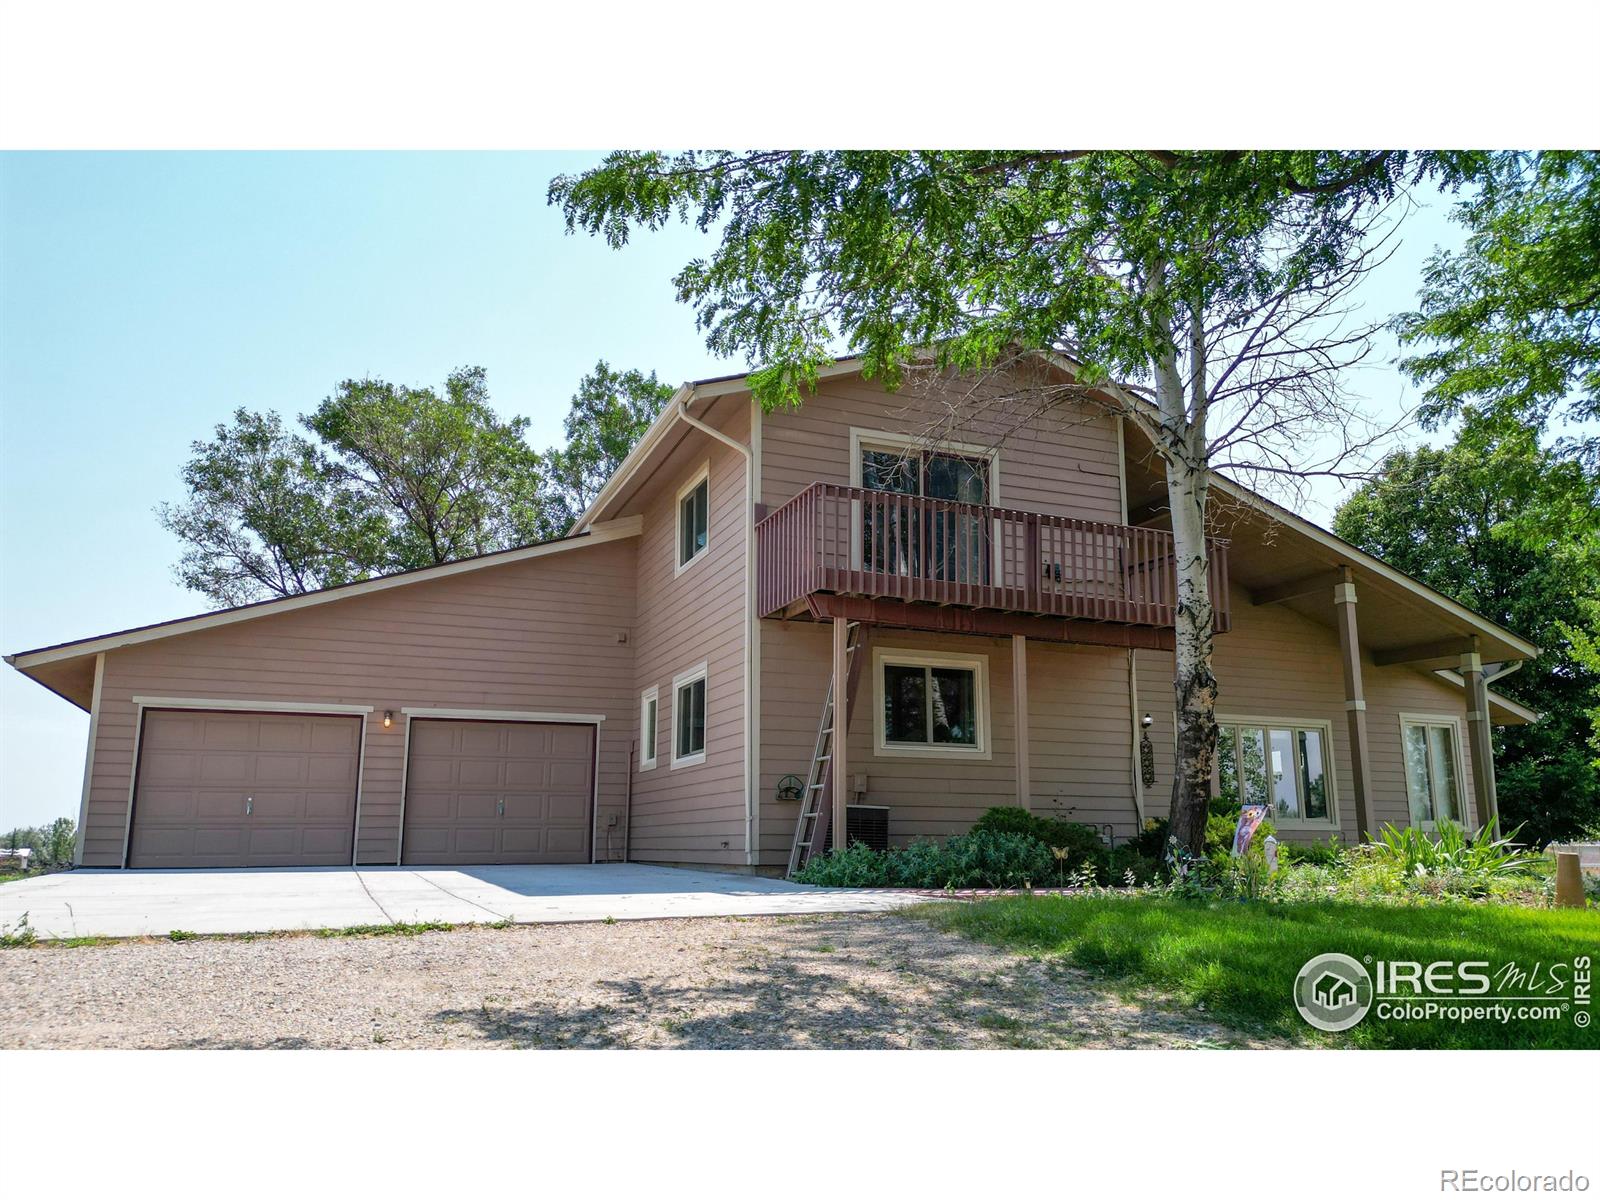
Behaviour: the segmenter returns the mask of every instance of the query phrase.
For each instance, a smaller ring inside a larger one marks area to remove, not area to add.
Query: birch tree
[[[1179,152],[1147,151],[771,152],[615,152],[590,171],[553,180],[548,199],[563,208],[568,227],[622,247],[635,232],[690,220],[717,240],[710,255],[686,264],[674,280],[680,300],[692,305],[712,351],[748,359],[754,396],[766,407],[801,404],[823,366],[843,351],[862,355],[866,374],[894,390],[921,364],[954,378],[985,372],[1017,353],[1066,356],[1073,378],[1055,394],[1112,406],[1146,432],[1164,463],[1177,567],[1174,682],[1179,747],[1170,815],[1172,837],[1195,853],[1201,849],[1216,748],[1216,680],[1211,668],[1213,603],[1208,586],[1207,520],[1215,470],[1223,465],[1272,480],[1340,472],[1352,444],[1319,463],[1303,462],[1309,424],[1336,431],[1359,418],[1359,407],[1343,390],[1341,373],[1365,351],[1364,331],[1343,326],[1341,304],[1371,260],[1371,224],[1407,187],[1430,175],[1455,183],[1481,167],[1479,156],[1388,152]]]

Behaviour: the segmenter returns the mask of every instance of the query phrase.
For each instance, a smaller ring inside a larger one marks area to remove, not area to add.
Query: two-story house
[[[459,562],[20,653],[6,661],[90,714],[77,858],[92,867],[547,863],[624,859],[779,872],[825,843],[847,808],[852,835],[904,841],[961,832],[989,806],[1016,803],[1126,836],[1167,809],[1173,770],[1172,567],[1161,464],[1133,425],[1095,407],[1060,406],[1005,438],[976,416],[955,441],[928,438],[938,400],[912,389],[889,395],[842,359],[800,408],[763,414],[741,375],[685,385],[566,538]],[[1379,824],[1485,823],[1495,811],[1490,727],[1535,719],[1485,682],[1537,653],[1533,645],[1304,520],[1219,481],[1228,504],[1211,550],[1222,739],[1218,786],[1270,805],[1284,837],[1356,839]]]

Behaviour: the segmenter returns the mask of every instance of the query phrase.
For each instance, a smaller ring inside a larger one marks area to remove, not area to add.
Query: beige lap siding
[[[628,756],[636,724],[632,647],[625,641],[634,624],[634,539],[456,575],[107,652],[84,842],[84,866],[121,865],[134,752],[137,696],[301,704],[369,705],[356,854],[362,863],[394,862],[398,849],[406,707],[596,714],[606,717],[600,730],[598,858],[607,855],[607,817],[622,813]],[[397,714],[392,729],[381,726],[385,709]],[[612,849],[620,855],[620,836],[611,834]]]
[[[965,831],[988,807],[1016,804],[1015,716],[1011,640],[875,630],[863,649],[866,659],[850,718],[848,773],[868,776],[866,803],[889,807],[890,840],[898,845],[920,838],[942,838]],[[1028,642],[1032,809],[1040,813],[1092,824],[1113,823],[1123,835],[1133,828],[1126,652],[1104,648]],[[871,653],[876,647],[911,652],[930,650],[988,660],[991,758],[877,756]],[[799,806],[772,799],[783,774],[807,777],[830,668],[831,628],[824,623],[763,621],[762,692],[761,863],[768,866],[786,864]]]
[[[643,532],[638,542],[638,620],[634,646],[636,657],[630,692],[637,710],[641,693],[654,686],[659,693],[655,768],[634,773],[630,853],[635,861],[746,865],[744,697],[746,470],[742,454],[698,431],[692,431],[654,475],[645,493],[625,511],[643,513]],[[705,762],[673,769],[672,760],[676,699],[672,680],[703,662],[707,665]],[[679,574],[677,570],[677,491],[709,462],[708,547]],[[749,440],[749,410],[741,400],[724,399],[712,424],[737,441]]]
[[[1214,667],[1219,683],[1218,710],[1222,714],[1330,721],[1341,838],[1355,842],[1357,830],[1340,652],[1337,633],[1280,605],[1253,606],[1243,589],[1232,593],[1233,627],[1215,640]],[[1408,667],[1376,667],[1364,651],[1362,667],[1373,778],[1368,787],[1375,825],[1409,823],[1398,718],[1400,711],[1461,715],[1465,709],[1462,690]],[[1139,709],[1152,715],[1151,739],[1155,752],[1157,784],[1146,792],[1147,815],[1164,818],[1170,809],[1174,737],[1173,661],[1170,652],[1138,651]],[[1322,839],[1331,831],[1308,827],[1282,832],[1292,840]],[[1463,782],[1471,804],[1471,778]]]
[[[1117,426],[1113,417],[1091,409],[1064,404],[1014,432],[1017,417],[998,407],[950,434],[954,441],[985,447],[999,443],[999,486],[991,504],[1090,520],[1123,521],[1118,458]],[[912,386],[892,395],[863,377],[825,381],[801,406],[764,415],[762,501],[771,508],[783,504],[815,480],[844,486],[851,482],[850,431],[854,428],[923,437],[940,419],[946,398],[920,393]]]

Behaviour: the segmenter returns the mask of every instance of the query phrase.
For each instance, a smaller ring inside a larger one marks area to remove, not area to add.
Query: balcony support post
[[[1027,656],[1027,637],[1015,633],[1012,637],[1017,803],[1021,808],[1031,810],[1030,743],[1029,726]]]
[[[833,694],[833,731],[831,739],[832,803],[832,845],[839,850],[847,848],[847,815],[850,781],[848,772],[847,749],[849,720],[848,707],[848,681],[849,665],[847,649],[849,620],[844,617],[835,617],[832,622]]]

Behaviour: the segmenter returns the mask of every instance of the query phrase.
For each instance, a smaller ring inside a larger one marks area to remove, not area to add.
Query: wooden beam
[[[1375,664],[1381,666],[1395,665],[1441,659],[1453,659],[1465,654],[1473,653],[1476,645],[1475,639],[1468,637],[1457,637],[1385,650],[1375,650],[1372,655]]]
[[[931,606],[903,601],[813,593],[805,600],[812,616],[820,621],[841,617],[887,627],[992,637],[1009,637],[1020,634],[1033,640],[1165,650],[1174,649],[1174,631],[1168,628],[1129,625],[983,610]]]
[[[1275,603],[1325,590],[1346,581],[1344,569],[1337,569],[1315,573],[1301,578],[1252,591],[1250,595],[1252,604],[1258,606]]]
[[[1358,842],[1363,841],[1372,828],[1369,790],[1373,776],[1365,707],[1355,587],[1350,570],[1346,568],[1340,572],[1333,590],[1345,695],[1345,705],[1352,766],[1352,788],[1355,805]]]
[[[1463,677],[1468,735],[1477,814],[1480,826],[1492,828],[1498,833],[1499,817],[1493,756],[1490,702],[1480,656],[1475,650],[1461,655],[1459,670]]]
[[[1016,771],[1018,806],[1031,811],[1031,788],[1027,658],[1027,638],[1021,634],[1014,634],[1012,638]]]
[[[838,850],[847,849],[847,813],[850,783],[847,758],[849,707],[848,684],[849,664],[847,651],[848,621],[841,616],[833,619],[833,729],[831,745],[833,847]]]

